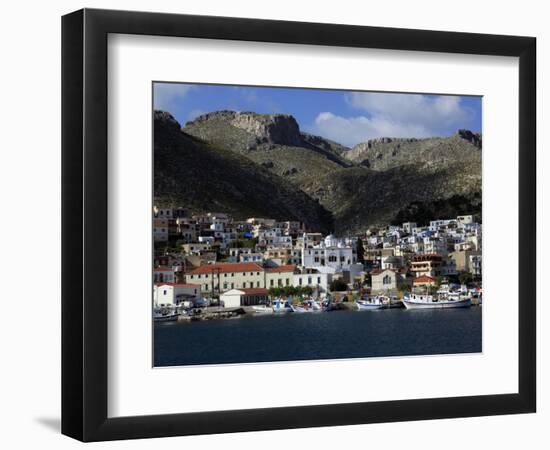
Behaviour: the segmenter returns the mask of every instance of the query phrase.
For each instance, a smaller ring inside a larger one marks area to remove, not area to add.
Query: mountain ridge
[[[473,214],[481,214],[481,134],[462,129],[448,137],[418,138],[383,138],[373,139],[350,148],[321,137],[302,132],[295,117],[285,114],[265,114],[224,110],[208,113],[186,123],[179,131],[189,146],[191,142],[214,153],[223,159],[246,161],[258,182],[269,173],[273,178],[269,184],[273,197],[280,196],[280,185],[284,185],[287,195],[276,208],[288,211],[299,206],[302,201],[312,213],[311,205],[317,205],[326,213],[331,214],[331,220],[307,218],[310,223],[316,223],[339,234],[355,233],[369,226],[391,223],[401,217],[413,218],[417,211],[420,216],[440,205],[445,213],[462,212],[470,206]],[[231,178],[235,189],[239,189],[239,179]],[[193,176],[200,178],[205,175],[200,171]],[[157,137],[155,133],[155,149],[157,149]],[[294,202],[289,197],[295,196]]]

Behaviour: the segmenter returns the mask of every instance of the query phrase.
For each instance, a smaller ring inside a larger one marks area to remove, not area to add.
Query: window
[[[163,295],[167,295],[167,290],[163,290]]]
[[[312,277],[310,277],[312,276],[308,277],[308,285],[311,285],[312,283]]]
[[[317,284],[321,284],[321,277],[317,277]]]
[[[286,286],[289,286],[290,285],[290,281],[287,277],[286,282]]]
[[[302,284],[302,280],[303,282],[302,278],[299,278],[299,284],[301,287]]]
[[[260,285],[260,283],[258,280],[257,282],[257,286],[259,289]]]
[[[385,285],[390,284],[392,283],[392,279],[390,275],[385,275],[383,278],[383,284]]]

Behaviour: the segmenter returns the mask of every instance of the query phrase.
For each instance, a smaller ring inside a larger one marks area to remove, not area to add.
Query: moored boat
[[[156,308],[153,313],[153,318],[155,322],[177,321],[180,314],[175,310],[170,308]]]
[[[273,303],[272,306],[272,311],[275,313],[282,313],[293,312],[293,310],[292,306],[288,300],[283,301],[282,302],[280,298],[276,298]]]
[[[275,311],[273,309],[265,305],[253,305],[255,306],[251,306],[251,311],[255,314],[271,314]]]
[[[469,307],[472,303],[470,297],[464,297],[459,294],[437,295],[428,295],[412,294],[406,293],[403,299],[403,303],[407,309],[425,309],[448,308],[458,308]]]
[[[364,298],[356,301],[359,311],[370,310],[385,309],[390,308],[391,301],[389,297],[382,295],[377,295],[379,296],[371,297],[365,296]]]

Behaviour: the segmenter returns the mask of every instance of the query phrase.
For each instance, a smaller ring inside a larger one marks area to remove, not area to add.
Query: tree
[[[405,283],[402,283],[397,286],[399,292],[403,292],[403,293],[409,290],[409,285]]]
[[[473,277],[471,273],[469,272],[464,272],[459,275],[459,280],[461,284],[466,284],[466,285],[472,282],[473,281]]]
[[[362,264],[364,263],[364,251],[365,251],[362,239],[360,238],[358,238],[356,246],[357,258],[358,262]]]
[[[330,290],[333,291],[346,291],[348,288],[347,283],[346,283],[341,279],[336,279],[331,282],[330,286]]]

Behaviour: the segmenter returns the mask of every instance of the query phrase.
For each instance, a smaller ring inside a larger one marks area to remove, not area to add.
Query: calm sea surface
[[[224,320],[154,323],[154,352],[155,366],[210,364],[324,359],[388,356],[445,354],[481,352],[482,348],[482,307],[472,307],[463,309],[419,310],[398,309],[374,311],[338,311],[306,314],[288,313]]]

